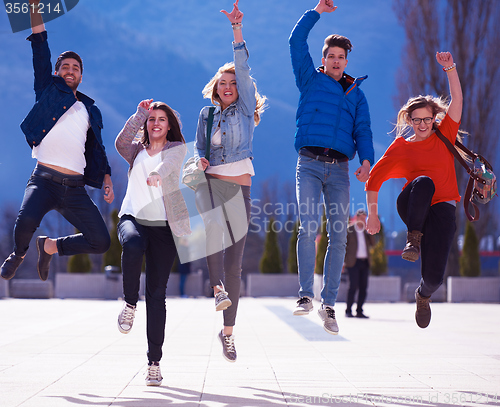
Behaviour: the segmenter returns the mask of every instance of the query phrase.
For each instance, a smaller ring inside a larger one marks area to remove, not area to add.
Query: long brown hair
[[[165,112],[167,116],[168,121],[170,128],[165,138],[169,141],[178,141],[184,143],[186,142],[182,134],[181,129],[182,125],[180,119],[180,115],[174,110],[164,102],[153,102],[150,107],[151,110],[161,110]],[[150,142],[147,127],[147,119],[143,126],[143,135],[141,139],[141,143],[145,146],[149,146]]]

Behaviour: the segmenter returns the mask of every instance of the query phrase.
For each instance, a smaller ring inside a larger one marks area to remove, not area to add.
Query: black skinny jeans
[[[428,177],[421,175],[408,184],[398,197],[397,204],[398,213],[410,232],[420,230],[423,234],[421,242],[421,279],[419,291],[422,296],[427,297],[433,294],[443,282],[446,265],[456,229],[455,205],[445,202],[430,205],[435,191],[434,182]]]
[[[123,215],[120,220],[117,227],[119,240],[123,248],[122,255],[122,265],[124,298],[127,303],[135,306],[139,299],[140,274],[144,255],[146,256],[146,311],[147,317],[148,361],[160,361],[162,356],[162,347],[164,342],[166,319],[166,308],[165,304],[167,284],[172,266],[177,253],[173,236],[168,223],[164,226],[149,226],[130,215]]]
[[[59,255],[68,256],[83,253],[99,254],[108,251],[110,244],[110,236],[106,225],[97,207],[88,195],[85,187],[71,187],[62,185],[33,173],[30,178],[26,187],[22,204],[14,228],[14,253],[19,256],[24,256],[29,248],[30,241],[45,215],[52,210],[56,210],[81,233],[57,238],[56,242]],[[80,180],[84,177],[80,175],[68,175],[38,164],[36,168],[60,178],[67,178],[73,180]]]
[[[218,285],[223,281],[232,305],[223,311],[224,326],[234,326],[236,317],[240,293],[242,265],[243,254],[247,235],[251,209],[250,187],[236,184],[218,179],[207,174],[207,181],[198,185],[195,195],[197,208],[204,222],[206,237],[207,262],[211,287]]]

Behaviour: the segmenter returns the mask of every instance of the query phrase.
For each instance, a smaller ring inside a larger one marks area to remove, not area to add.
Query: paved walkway
[[[433,318],[429,329],[419,329],[414,322],[414,304],[369,303],[364,307],[369,320],[343,317],[345,303],[338,303],[337,310],[340,333],[337,337],[326,333],[316,312],[304,317],[292,317],[294,299],[272,298],[242,298],[235,332],[238,361],[232,365],[223,359],[216,335],[221,326],[221,315],[213,310],[213,299],[168,298],[167,334],[161,366],[164,379],[161,387],[147,387],[143,381],[146,365],[145,304],[140,301],[133,330],[127,335],[120,334],[115,323],[122,304],[118,301],[68,300],[32,300],[10,299],[0,300],[0,407],[112,406],[117,407],[196,406],[352,406],[500,406],[500,304],[432,304]]]

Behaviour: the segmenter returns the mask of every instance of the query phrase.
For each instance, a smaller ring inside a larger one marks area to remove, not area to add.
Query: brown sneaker
[[[417,325],[421,328],[425,328],[429,325],[431,318],[431,309],[430,307],[431,297],[425,297],[421,296],[417,288],[415,292],[416,305],[416,309],[415,318]]]
[[[418,260],[420,254],[420,250],[421,238],[424,235],[419,231],[415,231],[409,232],[408,230],[407,235],[407,240],[405,248],[403,250],[401,257],[405,260],[409,261],[414,262]]]

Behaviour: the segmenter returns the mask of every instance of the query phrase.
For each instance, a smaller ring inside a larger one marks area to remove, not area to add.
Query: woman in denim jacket
[[[237,357],[234,345],[233,329],[235,322],[240,292],[242,259],[250,217],[251,202],[250,195],[251,177],[254,175],[252,145],[254,127],[259,123],[265,102],[265,97],[260,96],[250,75],[250,69],[248,65],[248,51],[242,35],[242,24],[243,14],[238,7],[238,0],[236,0],[231,13],[221,10],[231,22],[234,35],[234,62],[223,65],[203,90],[204,98],[210,98],[215,107],[210,146],[206,144],[207,124],[209,107],[203,107],[199,116],[195,146],[195,152],[199,168],[205,170],[207,182],[199,184],[196,190],[196,204],[205,224],[207,245],[206,252],[211,286],[214,290],[216,311],[223,310],[223,329],[218,336],[222,344],[224,357],[230,362],[235,362]],[[210,148],[210,160],[204,158],[206,148]]]
[[[162,379],[159,366],[165,334],[166,312],[165,305],[166,289],[170,271],[177,253],[174,237],[190,234],[189,214],[179,186],[179,173],[187,150],[177,114],[166,103],[143,100],[138,106],[137,111],[127,122],[115,141],[117,151],[130,165],[127,189],[119,214],[120,220],[117,227],[119,240],[123,248],[122,263],[124,297],[125,303],[118,319],[118,329],[125,334],[131,330],[139,297],[139,283],[144,254],[146,259],[146,304],[148,351],[148,369],[146,385],[160,386]],[[136,137],[142,127],[142,137]]]

